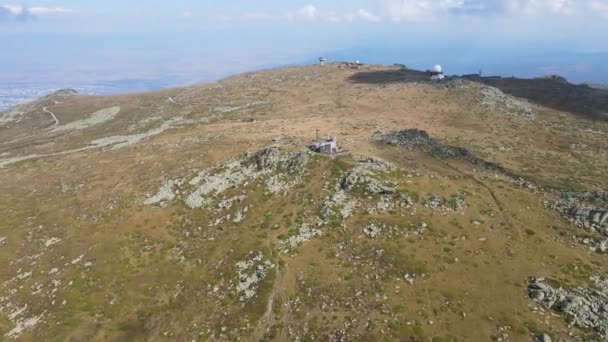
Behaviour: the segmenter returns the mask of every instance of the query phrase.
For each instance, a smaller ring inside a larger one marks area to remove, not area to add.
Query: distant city
[[[102,81],[91,84],[78,84],[67,86],[62,86],[58,84],[17,83],[0,83],[0,112],[19,104],[26,103],[63,88],[69,88],[74,89],[83,94],[92,95],[104,95],[135,92],[151,91],[179,85],[179,83],[175,83],[170,80],[155,80],[133,79],[125,79],[127,80],[107,81]]]

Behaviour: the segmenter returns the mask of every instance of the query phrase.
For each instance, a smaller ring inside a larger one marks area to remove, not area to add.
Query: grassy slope
[[[25,162],[0,171],[0,237],[8,237],[0,251],[0,306],[0,334],[12,329],[8,314],[27,304],[24,318],[44,314],[42,322],[21,337],[25,340],[51,339],[137,340],[156,339],[180,340],[246,337],[283,340],[298,337],[344,336],[356,340],[486,340],[508,325],[512,340],[520,340],[539,330],[563,337],[569,330],[559,318],[543,317],[531,312],[524,285],[528,276],[546,275],[568,286],[584,282],[586,275],[607,272],[605,256],[592,254],[578,246],[570,246],[567,237],[580,232],[542,207],[542,197],[460,162],[442,163],[423,154],[370,144],[367,139],[375,130],[419,126],[440,139],[462,146],[542,184],[590,189],[606,189],[606,159],[597,158],[606,148],[605,138],[585,130],[608,131],[607,125],[539,107],[539,118],[532,122],[489,112],[477,104],[477,94],[469,89],[438,89],[423,85],[390,87],[349,82],[355,71],[313,67],[275,70],[223,81],[221,90],[210,86],[171,91],[180,104],[173,108],[165,102],[165,94],[95,100],[100,102],[132,104],[115,123],[35,148],[41,151],[77,147],[95,137],[128,132],[129,126],[151,116],[196,118],[219,106],[238,106],[254,101],[269,101],[269,107],[245,108],[214,118],[209,122],[170,130],[139,145],[116,151],[91,151]],[[290,235],[306,217],[318,211],[327,191],[322,189],[354,164],[347,155],[336,159],[317,158],[311,165],[305,184],[284,196],[266,196],[256,183],[244,188],[252,208],[244,222],[212,228],[206,227],[213,215],[203,210],[191,210],[179,203],[164,208],[144,207],[139,204],[146,194],[154,193],[163,179],[185,176],[220,163],[241,152],[265,145],[277,134],[293,136],[296,145],[303,146],[318,127],[339,137],[339,142],[352,153],[383,157],[403,169],[387,176],[404,193],[417,194],[416,210],[394,210],[384,214],[359,212],[349,219],[324,227],[324,235],[303,244],[294,255],[281,255],[275,250],[280,239]],[[261,286],[257,297],[243,307],[230,283],[236,279],[234,264],[253,250],[261,250],[278,265]],[[435,193],[447,198],[454,193],[463,194],[469,206],[464,212],[441,214],[424,207],[423,200]],[[369,240],[361,231],[368,222],[385,223],[394,228],[394,233]],[[410,286],[403,278],[405,273],[425,273]],[[571,145],[583,142],[589,147],[581,152],[571,150]],[[428,228],[420,238],[413,233],[424,223]],[[62,241],[46,248],[45,243],[54,236]],[[242,121],[251,117],[258,119],[254,124]]]

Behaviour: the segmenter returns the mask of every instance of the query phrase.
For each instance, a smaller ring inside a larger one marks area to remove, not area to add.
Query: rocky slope
[[[381,340],[430,341],[597,341],[606,340],[608,312],[605,276],[608,272],[608,123],[538,102],[532,96],[524,100],[475,80],[451,79],[441,84],[427,82],[423,73],[382,66],[351,69],[340,63],[326,66],[293,67],[239,75],[214,84],[113,97],[93,97],[63,91],[0,114],[0,340],[160,340],[181,341],[288,340],[370,341]],[[307,150],[317,131],[336,137],[342,152],[332,157]],[[605,109],[594,101],[594,115]]]

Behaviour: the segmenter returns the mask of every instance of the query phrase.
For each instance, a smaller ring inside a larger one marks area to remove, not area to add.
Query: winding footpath
[[[55,114],[48,110],[48,106],[46,106],[42,108],[42,110],[50,115],[52,115],[51,116],[55,123],[51,126],[49,127],[51,128],[55,127],[59,125],[59,121],[55,115]],[[59,103],[60,102],[55,101],[55,105]]]

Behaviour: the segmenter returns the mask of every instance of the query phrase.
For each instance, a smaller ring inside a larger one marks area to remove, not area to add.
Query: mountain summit
[[[101,97],[62,92],[0,113],[0,337],[9,340],[195,340],[463,341],[600,340],[608,339],[608,150],[607,91],[551,79],[533,80],[457,77],[432,82],[428,73],[396,67],[334,63],[321,66],[291,67],[243,74],[214,83],[147,93]]]

